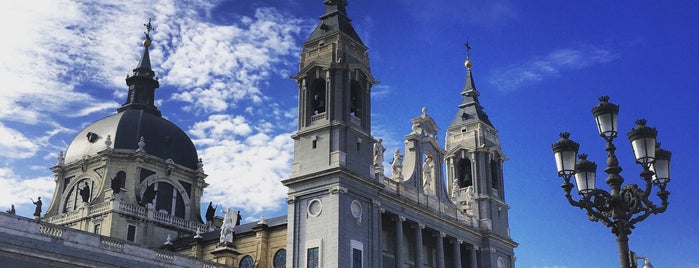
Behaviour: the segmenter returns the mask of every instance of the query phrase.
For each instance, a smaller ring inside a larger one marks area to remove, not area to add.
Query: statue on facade
[[[207,224],[209,224],[213,223],[216,208],[212,206],[212,202],[210,202],[206,212],[205,217]]]
[[[422,167],[423,175],[422,177],[423,181],[423,191],[426,193],[431,193],[432,191],[432,171],[433,169],[432,158],[431,156],[427,156],[424,162]]]
[[[233,243],[234,232],[233,230],[235,226],[233,221],[233,217],[239,217],[239,213],[235,212],[236,216],[232,215],[234,214],[229,207],[227,209],[224,213],[224,219],[220,232],[220,244],[223,245],[227,245]]]
[[[12,215],[15,215],[16,211],[15,210],[14,204],[12,204],[11,207],[11,209],[6,212],[10,214]]]
[[[152,203],[152,202],[155,197],[158,191],[154,190],[154,184],[153,184],[149,186],[148,186],[144,192],[143,195],[142,204],[145,204]]]
[[[402,160],[403,162],[402,156],[400,153],[399,149],[396,149],[394,153],[393,160],[391,164],[392,172],[392,178],[400,178],[402,175]]]
[[[35,206],[36,206],[35,211],[33,215],[33,216],[38,217],[40,217],[41,216],[42,206],[41,198],[39,196],[38,199],[36,202],[32,199],[30,197],[30,199]]]
[[[458,180],[459,179],[455,178],[452,180],[451,195],[452,200],[456,200],[458,193],[459,187]]]
[[[374,153],[373,164],[377,173],[383,173],[383,169],[384,153],[386,149],[382,144],[383,139],[379,138],[374,144],[373,151]]]
[[[89,186],[87,182],[85,182],[83,188],[79,189],[79,193],[81,197],[83,202],[89,202],[90,195],[90,191]]]
[[[116,195],[120,193],[121,187],[121,181],[119,177],[119,174],[116,175],[111,181],[110,187],[112,190],[114,195]]]
[[[472,206],[472,202],[475,196],[473,186],[468,186],[466,189],[465,193],[464,191],[465,196],[464,200],[465,200],[463,204],[464,204],[464,208],[468,211],[473,209]]]

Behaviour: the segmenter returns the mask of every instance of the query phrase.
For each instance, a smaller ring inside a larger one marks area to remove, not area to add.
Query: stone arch
[[[469,158],[460,158],[457,163],[456,169],[456,173],[459,188],[465,188],[473,185],[473,180],[472,163]]]
[[[139,199],[143,198],[144,193],[149,186],[154,185],[155,191],[156,189],[155,206],[156,210],[165,209],[169,213],[168,214],[186,219],[190,219],[191,208],[189,195],[185,188],[181,184],[166,177],[161,177],[157,175],[151,175],[140,183],[138,195]],[[161,192],[161,187],[166,184],[171,187],[172,191]],[[168,197],[172,200],[162,200],[158,201],[159,198],[163,199]],[[175,202],[173,205],[172,201],[173,197]],[[175,192],[176,190],[177,196],[174,196]]]
[[[62,195],[62,199],[59,205],[59,211],[62,213],[70,212],[78,208],[82,204],[82,200],[79,191],[80,187],[83,187],[84,183],[87,181],[90,192],[89,203],[97,199],[101,193],[101,189],[102,185],[101,181],[96,174],[90,174],[84,173],[79,176],[75,176],[80,179],[73,180],[65,187]]]
[[[316,78],[311,80],[310,82],[308,98],[308,102],[310,105],[310,114],[313,115],[324,113],[326,112],[327,106],[326,100],[327,92],[326,83],[325,79],[320,78]]]

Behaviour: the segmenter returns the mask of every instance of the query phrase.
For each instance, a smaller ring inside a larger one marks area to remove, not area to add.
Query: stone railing
[[[319,113],[321,114],[316,114],[311,116],[311,122],[314,122],[319,120],[327,118],[326,117],[326,113]]]
[[[100,247],[114,251],[121,252],[123,251],[124,243],[104,237],[102,237]]]
[[[457,208],[452,204],[441,202],[434,196],[418,192],[416,188],[410,187],[386,177],[383,177],[384,190],[390,193],[402,197],[407,201],[413,203],[430,210],[435,213],[441,216],[445,216],[455,220],[469,224],[471,224],[466,217],[459,217]]]
[[[55,227],[47,226],[43,225],[39,225],[38,228],[38,232],[39,234],[55,238],[61,238],[63,235],[63,230],[59,228]]]
[[[190,221],[165,213],[154,211],[152,219],[153,219],[157,222],[184,229],[196,232],[197,230],[202,231],[209,229],[207,225],[195,222]]]
[[[35,248],[37,243],[49,243],[49,245],[37,251],[26,253],[34,257],[52,261],[58,264],[66,265],[77,260],[89,259],[85,256],[92,256],[91,260],[97,259],[103,256],[109,257],[110,265],[121,267],[171,267],[175,268],[194,267],[221,268],[226,266],[214,262],[197,259],[172,252],[149,249],[135,244],[65,227],[43,222],[37,222],[31,219],[5,213],[0,213],[0,240],[20,248]],[[46,236],[58,241],[48,242]],[[23,239],[8,239],[20,235]]]
[[[146,209],[145,207],[138,206],[138,205],[119,202],[117,211],[122,212],[122,213],[143,218],[147,216]]]
[[[110,200],[110,201],[99,203],[91,206],[83,207],[73,211],[42,219],[42,221],[54,224],[64,225],[80,221],[86,218],[92,217],[111,212],[114,212],[164,224],[195,233],[195,232],[208,230],[208,226],[204,224],[184,219],[165,213],[158,212],[153,210],[150,214],[147,209],[136,204],[124,203],[118,200]]]

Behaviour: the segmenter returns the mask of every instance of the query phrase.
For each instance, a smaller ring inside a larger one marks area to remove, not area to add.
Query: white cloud
[[[287,190],[280,181],[288,176],[293,155],[293,142],[289,137],[292,133],[284,133],[273,136],[269,136],[263,133],[257,133],[240,140],[228,139],[219,141],[216,145],[209,146],[200,151],[200,155],[203,159],[205,171],[210,176],[206,179],[210,186],[205,189],[206,198],[216,203],[243,209],[256,214],[264,210],[274,210],[279,209],[286,194]]]
[[[3,157],[10,158],[25,158],[33,156],[35,154],[39,147],[36,143],[32,141],[21,133],[12,128],[8,128],[0,122],[0,149],[3,153]]]
[[[581,69],[600,63],[604,63],[617,59],[618,55],[607,49],[591,46],[584,46],[579,48],[575,48],[559,49],[551,52],[546,55],[533,57],[522,62],[512,64],[502,68],[496,69],[489,74],[487,78],[488,82],[497,89],[504,92],[510,92],[536,83],[547,78],[558,77],[562,71]]]
[[[45,205],[44,210],[45,210],[49,203],[55,187],[52,177],[26,178],[21,178],[14,174],[10,168],[0,167],[0,185],[4,185],[0,189],[0,206],[5,206],[9,207],[12,204],[16,205],[31,204],[30,198],[42,197]]]
[[[311,24],[273,8],[259,8],[253,16],[211,23],[216,3],[166,0],[144,1],[128,0],[105,4],[99,1],[39,0],[25,3],[0,1],[0,23],[12,26],[0,28],[0,34],[7,37],[0,52],[0,79],[5,86],[0,93],[0,149],[16,158],[34,157],[49,160],[59,150],[64,150],[66,137],[55,138],[73,133],[98,118],[85,118],[117,107],[127,93],[124,77],[134,68],[142,54],[143,26],[147,18],[152,18],[155,29],[149,55],[162,87],[176,89],[174,94],[156,93],[160,102],[179,102],[181,110],[196,118],[192,126],[184,126],[194,138],[209,174],[206,198],[227,206],[258,211],[279,206],[287,191],[279,181],[289,175],[293,146],[289,131],[295,126],[295,110],[277,104],[262,91],[273,75],[285,76],[297,67],[295,58],[299,54],[298,37]],[[51,178],[25,178],[20,175],[22,167],[0,167],[0,183],[3,189],[23,189],[21,195],[49,195],[55,186]],[[2,189],[2,201],[16,199],[20,193],[7,194]],[[237,115],[236,108],[247,108],[245,116]],[[52,189],[29,188],[34,184]],[[58,138],[64,143],[54,145]],[[32,132],[19,131],[30,128]]]
[[[282,59],[297,55],[299,50],[296,45],[296,37],[302,29],[302,21],[288,17],[272,8],[257,9],[254,18],[245,17],[237,25],[216,25],[204,22],[186,21],[178,26],[180,38],[173,39],[167,59],[161,66],[166,69],[162,80],[181,89],[172,98],[179,101],[190,103],[200,110],[211,112],[221,112],[244,100],[251,101],[255,104],[261,104],[264,97],[259,86],[282,63]]]

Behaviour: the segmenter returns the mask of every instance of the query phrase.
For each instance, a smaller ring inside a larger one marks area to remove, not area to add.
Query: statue
[[[456,198],[458,194],[458,187],[459,189],[458,179],[456,178],[455,177],[452,181],[451,196],[452,200],[456,200]]]
[[[431,193],[431,178],[433,165],[432,164],[432,158],[431,156],[427,156],[424,162],[422,167],[423,175],[423,191],[426,193]]]
[[[142,204],[152,203],[152,202],[155,197],[158,191],[154,190],[154,184],[153,184],[149,186],[148,186],[144,192],[143,195]]]
[[[402,170],[402,155],[401,155],[399,150],[397,148],[394,153],[393,160],[391,164],[392,172],[392,177],[395,178],[399,178],[403,175],[401,174]]]
[[[79,193],[81,197],[83,202],[89,202],[90,194],[90,190],[87,182],[85,182],[83,188],[79,189]]]
[[[33,215],[33,216],[38,217],[40,217],[41,216],[42,206],[41,198],[39,196],[38,199],[36,202],[32,199],[30,197],[31,202],[36,205],[35,211]]]
[[[466,198],[463,200],[465,200],[463,204],[465,205],[465,208],[468,212],[468,210],[472,210],[472,206],[471,202],[473,201],[475,195],[474,193],[473,186],[468,186],[466,189],[465,194]]]
[[[16,215],[14,214],[16,213],[14,205],[12,203],[11,208],[11,209],[6,212],[12,215]]]
[[[374,165],[377,169],[378,168],[383,166],[384,157],[383,155],[386,149],[385,148],[382,144],[382,140],[380,137],[374,144],[374,149],[373,147],[374,155]]]
[[[213,221],[215,214],[215,212],[216,208],[212,206],[212,202],[210,202],[205,215],[205,218],[208,224],[211,224]]]
[[[122,171],[121,171],[116,174],[116,175],[111,181],[111,187],[110,187],[115,195],[120,193],[123,182],[125,178],[125,173]]]
[[[229,207],[224,214],[225,214],[223,223],[221,227],[220,236],[220,243],[221,245],[225,245],[233,243],[234,229],[233,217],[233,212],[232,212]],[[235,218],[240,217],[239,213],[236,211],[237,216]]]
[[[242,216],[239,211],[236,212],[237,216],[236,218],[236,222],[235,226],[239,226],[240,225],[242,220]]]

